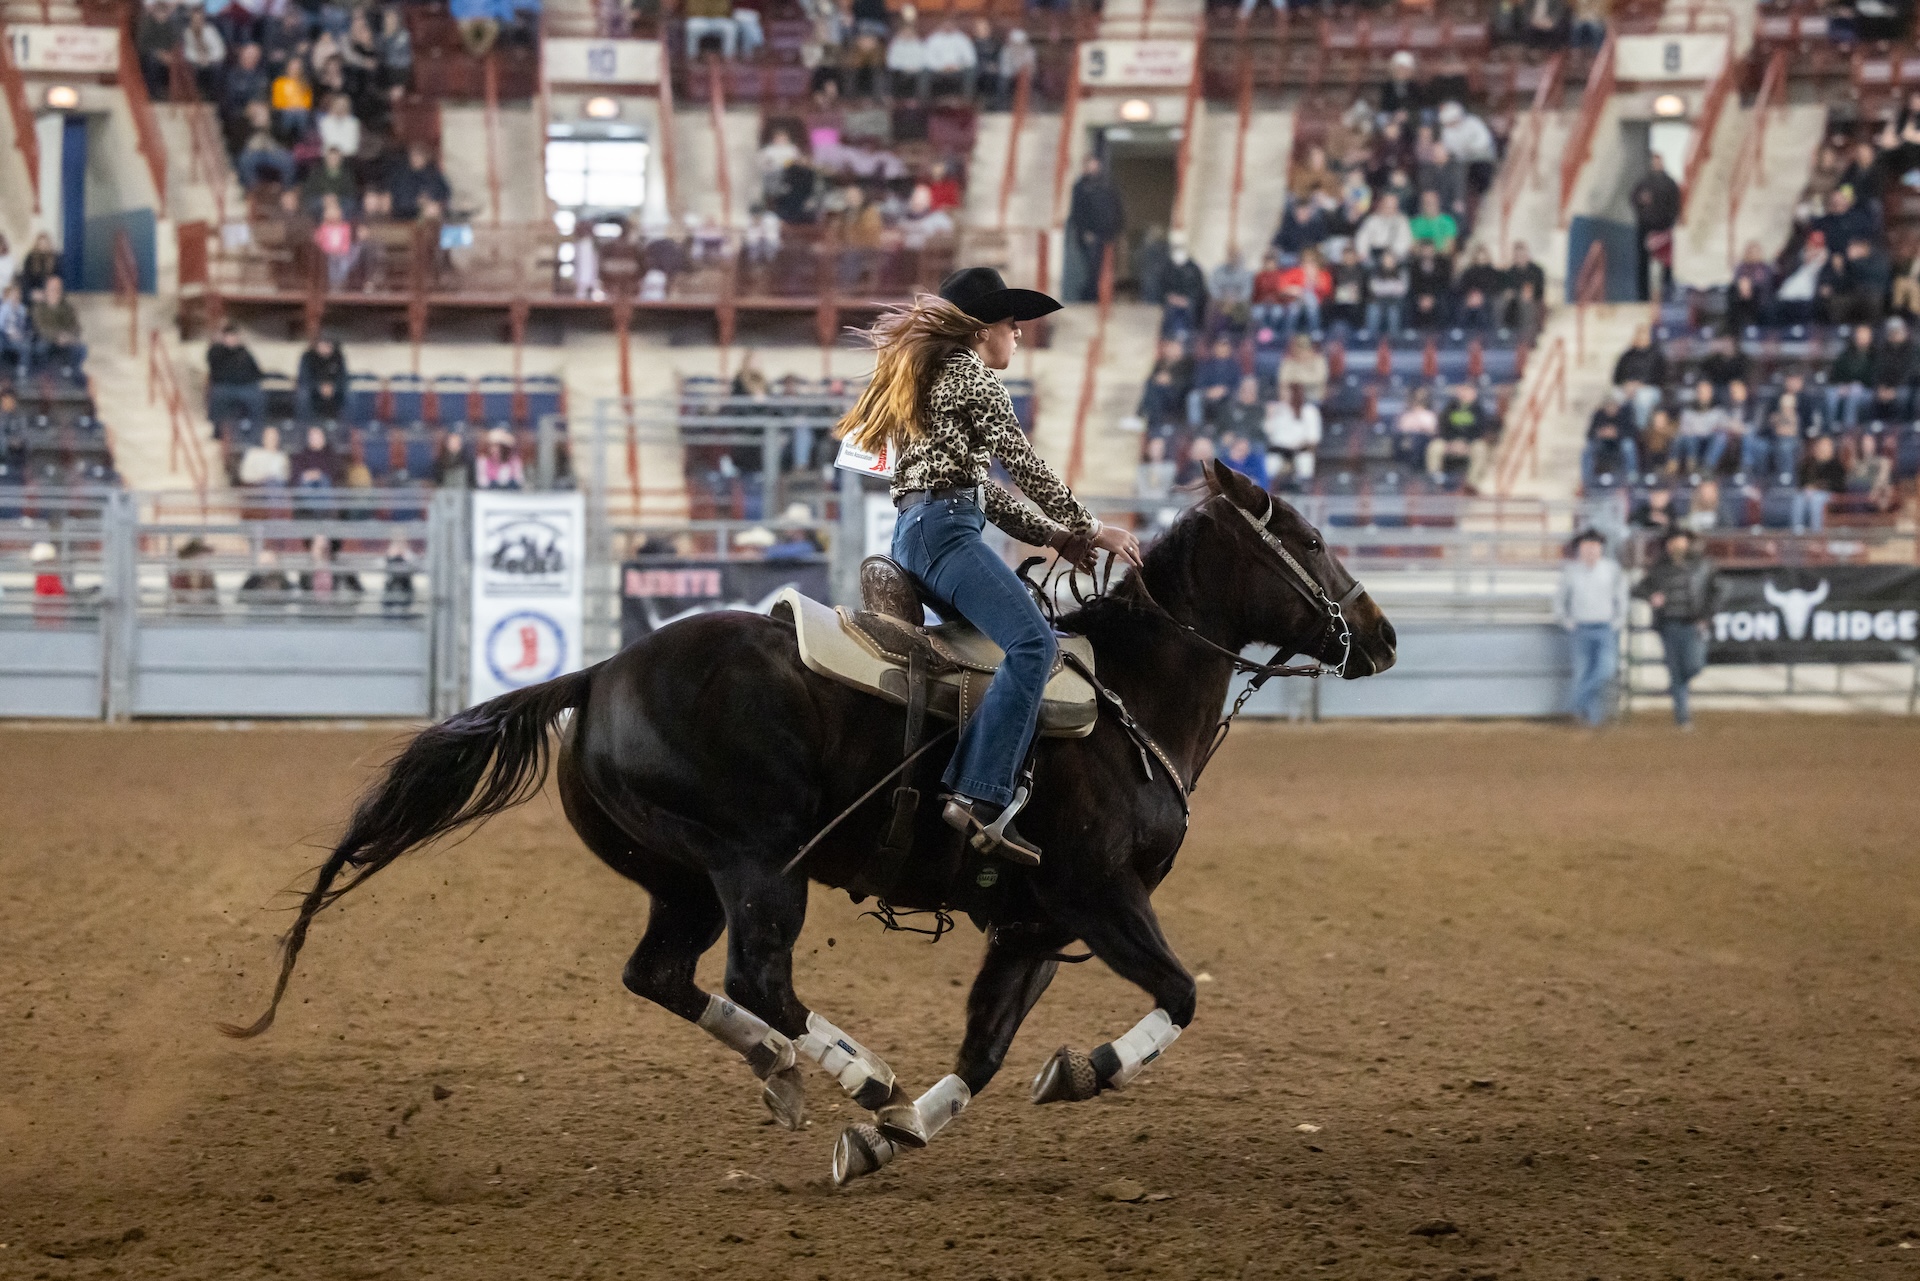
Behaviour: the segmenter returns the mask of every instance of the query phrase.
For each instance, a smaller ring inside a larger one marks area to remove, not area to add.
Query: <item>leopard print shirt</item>
[[[973,350],[963,348],[954,352],[933,382],[924,415],[922,436],[901,448],[891,488],[896,497],[908,491],[982,486],[986,518],[1013,538],[1035,546],[1046,546],[1060,525],[1076,533],[1092,533],[1096,520],[1031,446],[1016,417],[1008,391]],[[998,458],[1037,512],[987,477],[991,459]]]

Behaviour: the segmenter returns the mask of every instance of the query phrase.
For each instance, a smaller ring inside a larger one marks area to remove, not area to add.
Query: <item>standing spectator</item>
[[[1067,222],[1066,237],[1070,250],[1067,265],[1073,271],[1065,291],[1070,301],[1096,301],[1101,268],[1107,248],[1125,228],[1125,213],[1119,191],[1107,174],[1100,157],[1089,155],[1081,177],[1074,184]],[[1185,253],[1183,245],[1177,252]]]
[[[1355,245],[1350,241],[1342,250],[1340,261],[1329,271],[1331,287],[1323,315],[1329,326],[1340,326],[1352,331],[1366,326],[1368,271]]]
[[[196,6],[190,11],[181,36],[180,51],[183,59],[192,72],[200,100],[217,104],[223,97],[223,71],[228,52],[226,42],[217,26],[208,20],[208,12],[202,7]]]
[[[517,490],[526,488],[524,466],[516,451],[516,445],[512,432],[496,427],[487,433],[487,452],[475,461],[475,487],[482,489]]]
[[[286,486],[291,476],[290,460],[282,448],[279,429],[268,425],[262,431],[259,441],[245,450],[238,466],[236,479],[242,486],[257,487]]]
[[[328,291],[344,290],[356,260],[358,244],[354,227],[344,216],[341,199],[330,193],[321,198],[321,218],[313,233],[313,242],[324,258]]]
[[[1652,299],[1650,272],[1656,264],[1660,270],[1660,292],[1663,296],[1671,284],[1672,234],[1681,212],[1682,194],[1678,185],[1665,169],[1663,156],[1657,150],[1649,155],[1649,170],[1632,189],[1631,201],[1635,216],[1638,248],[1637,277],[1638,297],[1643,300]]]
[[[250,42],[240,46],[233,64],[227,68],[217,104],[222,118],[230,122],[243,116],[248,105],[258,100],[264,102],[270,94],[272,78],[264,65],[261,46]]]
[[[452,196],[450,185],[425,144],[416,143],[409,146],[407,167],[394,177],[389,187],[394,218],[410,222],[422,216],[423,209],[429,202],[443,211],[450,207]]]
[[[1512,309],[1511,323],[1517,345],[1523,349],[1530,348],[1537,342],[1544,327],[1545,319],[1545,307],[1532,281],[1525,281],[1521,285]]]
[[[474,460],[466,451],[464,438],[459,432],[448,432],[443,437],[435,457],[433,480],[437,487],[451,489],[466,489],[473,486]]]
[[[1210,299],[1204,273],[1198,263],[1191,258],[1184,235],[1176,232],[1170,241],[1169,264],[1164,277],[1162,337],[1183,337],[1201,330],[1204,325]]]
[[[1635,327],[1629,347],[1617,359],[1612,378],[1613,385],[1623,389],[1633,407],[1637,426],[1644,433],[1652,413],[1659,405],[1667,378],[1667,363],[1664,355],[1652,341],[1650,326],[1643,324]]]
[[[401,8],[397,5],[389,5],[383,12],[379,38],[380,78],[383,87],[389,90],[405,87],[411,81],[414,57],[410,31],[407,26]]]
[[[1599,488],[1601,476],[1630,481],[1639,473],[1638,447],[1631,412],[1622,389],[1616,387],[1611,390],[1607,399],[1591,418],[1581,460],[1582,488],[1590,493]]]
[[[48,278],[43,287],[43,300],[31,309],[36,351],[35,364],[59,366],[67,378],[73,378],[86,359],[87,347],[83,341],[78,315],[71,301],[66,296],[63,278],[56,275]]]
[[[1297,491],[1310,484],[1315,473],[1316,450],[1323,437],[1323,423],[1319,406],[1307,399],[1305,388],[1298,382],[1286,385],[1284,399],[1267,405],[1263,431],[1268,448],[1267,469],[1270,479],[1277,485],[1284,476]]]
[[[1573,558],[1564,565],[1555,603],[1556,618],[1571,635],[1573,668],[1572,693],[1573,712],[1589,725],[1597,728],[1606,722],[1610,701],[1606,695],[1616,669],[1620,629],[1625,621],[1625,583],[1620,564],[1607,553],[1604,536],[1590,526],[1575,537]]]
[[[349,376],[344,354],[332,338],[323,335],[303,352],[297,369],[295,395],[297,416],[302,420],[337,420],[342,416]]]
[[[1848,479],[1846,466],[1837,455],[1832,436],[1823,435],[1813,440],[1806,458],[1799,467],[1798,486],[1791,503],[1791,525],[1794,533],[1823,531],[1827,507],[1834,495],[1846,492]]]
[[[970,100],[975,94],[978,82],[979,66],[974,41],[950,18],[941,23],[924,42],[924,57],[929,86],[928,97],[943,90]]]
[[[1436,485],[1444,484],[1448,460],[1465,460],[1465,485],[1470,490],[1476,488],[1490,457],[1490,428],[1487,418],[1478,402],[1478,389],[1473,383],[1462,383],[1454,389],[1453,400],[1440,416],[1438,436],[1427,446],[1426,471]]]
[[[1302,387],[1306,398],[1317,403],[1324,399],[1330,376],[1328,361],[1314,346],[1309,336],[1303,333],[1296,333],[1290,340],[1285,354],[1278,369],[1277,382],[1282,387],[1297,385]]]
[[[340,462],[323,428],[311,425],[305,432],[305,447],[290,459],[290,469],[294,486],[305,489],[324,489],[333,487],[340,479]]]
[[[1692,535],[1685,529],[1673,528],[1666,537],[1663,556],[1647,572],[1633,593],[1650,604],[1668,669],[1674,721],[1683,731],[1692,729],[1689,699],[1689,683],[1706,665],[1707,628],[1714,607],[1715,579],[1713,564],[1693,549]]]
[[[1411,284],[1411,273],[1393,251],[1381,253],[1376,265],[1369,271],[1367,282],[1366,328],[1370,332],[1389,339],[1397,337],[1404,327],[1406,302]]]
[[[261,385],[263,374],[253,355],[245,345],[235,324],[227,321],[222,327],[217,340],[209,345],[206,356],[208,371],[208,415],[214,426],[235,419],[257,424],[266,418],[266,397]]]
[[[1467,110],[1458,101],[1448,101],[1439,108],[1440,140],[1450,155],[1458,159],[1466,168],[1467,183],[1473,194],[1482,194],[1489,188],[1498,157],[1497,145],[1491,130],[1484,120]]]
[[[1388,80],[1382,85],[1378,95],[1382,115],[1389,117],[1401,113],[1416,113],[1430,105],[1428,86],[1417,77],[1417,62],[1414,54],[1407,50],[1399,50],[1390,59]]]

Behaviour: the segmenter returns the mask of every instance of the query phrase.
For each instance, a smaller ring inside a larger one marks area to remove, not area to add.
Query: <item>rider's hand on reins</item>
[[[1139,542],[1129,530],[1113,524],[1102,524],[1091,541],[1095,549],[1108,552],[1139,568],[1142,564]]]

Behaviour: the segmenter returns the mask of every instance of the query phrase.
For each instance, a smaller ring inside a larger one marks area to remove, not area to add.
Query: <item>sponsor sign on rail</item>
[[[472,496],[473,562],[469,687],[470,701],[475,703],[579,669],[582,663],[584,508],[581,494],[482,491]]]
[[[626,562],[621,569],[621,638],[624,647],[677,620],[711,610],[734,609],[766,614],[776,596],[788,586],[797,587],[803,594],[822,601],[830,599],[829,567],[824,559],[773,559],[753,560],[684,560],[667,563]]]
[[[1720,595],[1711,623],[1708,655],[1711,663],[1846,663],[1910,661],[1920,642],[1920,570],[1898,566],[1828,566],[1722,571],[1718,576]]]

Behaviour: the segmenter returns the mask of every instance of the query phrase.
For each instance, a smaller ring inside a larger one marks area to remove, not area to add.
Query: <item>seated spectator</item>
[[[9,283],[0,292],[0,372],[10,373],[17,378],[24,378],[31,361],[33,349],[31,324],[28,309],[21,299],[21,286],[17,283]]]
[[[294,588],[293,581],[279,565],[278,555],[273,549],[263,548],[256,554],[256,565],[240,586],[236,600],[241,604],[252,607],[283,605],[290,599]]]
[[[280,432],[276,427],[268,426],[262,430],[259,441],[245,449],[238,466],[236,478],[239,484],[252,487],[288,485],[291,475],[290,459],[281,446]]]
[[[1665,354],[1653,343],[1650,326],[1643,324],[1636,327],[1629,346],[1616,361],[1612,379],[1613,386],[1623,388],[1634,409],[1636,423],[1644,433],[1653,411],[1660,403],[1668,372]]]
[[[48,278],[43,287],[43,300],[31,308],[35,355],[33,363],[40,367],[57,367],[69,378],[74,378],[86,359],[87,347],[83,341],[78,315],[71,301],[66,297],[63,278],[56,275]]]
[[[1198,331],[1203,326],[1210,299],[1204,273],[1198,263],[1191,258],[1183,236],[1170,237],[1169,264],[1164,280],[1165,288],[1163,307],[1162,337],[1184,336]]]
[[[1544,305],[1547,297],[1547,280],[1543,268],[1531,258],[1529,247],[1525,242],[1517,241],[1512,245],[1510,266],[1506,269],[1504,283],[1507,299],[1517,301],[1524,287],[1530,283],[1533,287],[1533,297]],[[1517,329],[1519,325],[1517,318],[1509,318],[1506,323]]]
[[[259,424],[266,418],[266,397],[261,385],[263,374],[253,355],[245,345],[235,324],[228,322],[222,325],[218,338],[207,348],[208,388],[207,413],[215,425],[237,419]]]
[[[1418,241],[1409,269],[1408,326],[1417,330],[1436,331],[1449,327],[1451,320],[1452,273],[1450,260],[1437,252],[1434,241]]]
[[[1354,243],[1363,257],[1376,258],[1387,255],[1403,261],[1412,251],[1414,239],[1411,223],[1400,211],[1398,200],[1391,194],[1383,194],[1377,200],[1374,207],[1355,232]]]
[[[929,169],[926,185],[932,201],[932,210],[940,212],[956,211],[962,207],[964,196],[962,186],[948,162],[941,160],[933,163]]]
[[[409,147],[407,167],[394,177],[388,185],[394,218],[411,221],[421,217],[428,203],[444,211],[450,206],[452,195],[450,185],[433,158],[430,149],[423,144],[416,143]]]
[[[760,9],[765,0],[735,0],[732,17],[736,32],[738,54],[743,58],[750,58],[766,45],[765,30],[762,23]]]
[[[1712,340],[1708,353],[1701,361],[1699,373],[1702,379],[1712,385],[1717,395],[1725,399],[1731,384],[1738,383],[1744,385],[1750,383],[1752,376],[1752,360],[1738,345],[1734,336],[1728,333],[1720,333]]]
[[[276,126],[282,136],[295,137],[305,133],[310,126],[314,100],[313,87],[308,77],[304,61],[296,57],[288,60],[280,75],[273,80],[270,90],[270,103],[275,116]]]
[[[1883,336],[1874,353],[1872,375],[1873,400],[1871,406],[1874,422],[1903,422],[1912,416],[1914,379],[1920,376],[1920,354],[1905,322],[1896,317],[1888,320],[1883,328]]]
[[[1807,324],[1815,319],[1817,298],[1822,276],[1829,264],[1824,235],[1816,231],[1809,235],[1802,249],[1799,264],[1781,280],[1774,292],[1773,316],[1776,323],[1784,325]]]
[[[1213,342],[1209,355],[1198,363],[1195,373],[1193,406],[1198,415],[1190,414],[1190,422],[1197,427],[1203,418],[1217,426],[1228,401],[1239,385],[1242,377],[1241,364],[1230,338],[1223,336]]]
[[[171,61],[174,55],[179,52],[186,16],[168,0],[156,0],[139,8],[134,41],[149,96],[153,99],[163,101],[169,98]]]
[[[330,148],[323,153],[322,163],[312,168],[300,185],[299,206],[310,214],[321,214],[328,199],[334,200],[342,213],[356,206],[357,184],[340,151]]]
[[[1820,436],[1813,440],[1798,473],[1798,487],[1791,504],[1791,524],[1794,533],[1815,532],[1824,529],[1826,511],[1833,495],[1846,493],[1847,469],[1838,456],[1833,436]]]
[[[1287,186],[1287,196],[1291,202],[1312,206],[1321,202],[1333,203],[1341,199],[1343,188],[1341,177],[1329,166],[1326,148],[1318,145],[1308,146],[1304,159],[1289,171]]]
[[[1728,293],[1728,323],[1737,334],[1749,327],[1766,323],[1771,308],[1774,273],[1758,242],[1748,242]]]
[[[1368,270],[1354,244],[1350,240],[1342,251],[1340,260],[1330,270],[1330,289],[1322,315],[1329,327],[1341,327],[1350,331],[1367,327]]]
[[[1228,468],[1246,477],[1264,489],[1269,487],[1265,449],[1256,448],[1252,440],[1243,436],[1234,435],[1222,438],[1220,461]]]
[[[1488,189],[1499,158],[1497,145],[1492,132],[1484,120],[1465,109],[1458,101],[1448,101],[1439,108],[1440,140],[1450,155],[1457,158],[1466,168],[1468,185],[1475,194],[1483,193]]]
[[[1410,271],[1395,252],[1389,251],[1382,253],[1367,275],[1366,329],[1370,332],[1389,339],[1397,337],[1404,327],[1406,302],[1411,284]]]
[[[1415,243],[1430,246],[1443,255],[1451,254],[1458,239],[1458,226],[1452,215],[1442,208],[1440,193],[1431,190],[1421,192],[1419,214],[1411,220],[1410,227]]]
[[[315,489],[331,488],[339,481],[341,469],[339,459],[330,442],[324,429],[318,426],[309,426],[305,434],[305,446],[289,460],[293,485],[300,488]]]
[[[337,420],[342,416],[349,376],[344,354],[332,338],[321,336],[303,352],[297,369],[295,394],[296,416],[303,422],[315,419],[326,421]]]
[[[30,306],[38,301],[47,281],[61,274],[61,253],[54,248],[49,233],[41,232],[36,235],[33,245],[19,267],[16,277],[22,292],[22,297]]]
[[[1468,264],[1461,272],[1455,283],[1456,302],[1454,321],[1459,327],[1474,330],[1488,330],[1496,327],[1498,304],[1506,274],[1493,265],[1489,251],[1485,245],[1475,245],[1470,254]]]
[[[317,130],[323,149],[345,158],[357,156],[361,148],[362,138],[361,122],[353,115],[351,99],[345,94],[336,93],[328,100],[327,111],[319,120]]]
[[[1893,470],[1895,447],[1892,442],[1867,433],[1857,439],[1852,460],[1847,465],[1847,494],[1863,497],[1871,508],[1885,514],[1894,508],[1896,497],[1893,485]]]
[[[688,0],[683,10],[684,22],[685,55],[689,62],[697,63],[701,55],[702,47],[708,37],[718,38],[722,58],[730,60],[735,57],[738,35],[732,0]]]
[[[1670,471],[1677,468],[1678,461],[1676,449],[1678,426],[1674,416],[1665,407],[1655,409],[1645,429],[1640,435],[1640,455],[1644,464],[1650,467],[1658,466]]]
[[[1473,383],[1463,383],[1454,389],[1453,400],[1441,415],[1438,434],[1428,447],[1425,462],[1429,477],[1437,484],[1443,484],[1450,460],[1466,460],[1466,484],[1469,489],[1477,488],[1490,456],[1491,425],[1478,400],[1478,389]]]
[[[990,108],[1000,107],[1007,102],[1013,84],[1001,75],[1001,63],[1005,45],[997,33],[991,20],[983,15],[973,20],[969,38],[972,43],[976,70],[975,94]]]
[[[1170,497],[1178,468],[1168,453],[1168,438],[1162,435],[1147,437],[1143,459],[1137,468],[1135,494],[1136,498],[1149,501],[1163,501]]]
[[[1257,328],[1278,329],[1284,317],[1285,310],[1280,291],[1281,270],[1277,253],[1270,251],[1263,256],[1261,268],[1253,277],[1249,314],[1251,323]]]
[[[1846,244],[1844,288],[1828,300],[1829,318],[1835,323],[1858,323],[1877,324],[1884,313],[1892,284],[1892,264],[1884,250],[1874,241],[1856,239]]]
[[[1438,203],[1438,210],[1455,220],[1457,238],[1459,227],[1466,222],[1468,189],[1464,165],[1437,139],[1430,139],[1416,146],[1417,163],[1414,170],[1414,182],[1422,196],[1433,193]],[[1419,133],[1426,135],[1429,131],[1423,126]]]
[[[1802,427],[1798,393],[1786,390],[1764,421],[1748,434],[1742,464],[1743,470],[1751,476],[1760,477],[1792,476],[1797,470],[1802,442]]]
[[[1245,330],[1250,318],[1255,275],[1245,267],[1241,254],[1237,249],[1230,249],[1224,261],[1212,273],[1209,285],[1212,305],[1217,315],[1228,325],[1236,330]]]
[[[1689,471],[1703,471],[1709,476],[1716,473],[1734,433],[1725,410],[1717,403],[1712,385],[1704,380],[1694,385],[1694,398],[1679,414],[1676,456],[1680,467]]]
[[[1432,408],[1428,388],[1419,387],[1414,389],[1406,406],[1394,421],[1393,449],[1395,458],[1407,465],[1424,467],[1428,448],[1436,437],[1439,425],[1438,416]]]
[[[1844,347],[1829,368],[1825,393],[1827,420],[1841,427],[1852,428],[1859,424],[1861,412],[1875,400],[1871,384],[1874,374],[1874,333],[1870,326],[1863,324],[1852,328],[1848,345]]]
[[[887,43],[885,63],[891,96],[903,96],[921,102],[929,97],[931,75],[927,62],[927,42],[919,32],[916,21],[910,17],[904,17]]]
[[[1263,432],[1269,452],[1266,461],[1267,475],[1276,486],[1284,479],[1296,490],[1309,485],[1315,473],[1316,450],[1323,438],[1323,423],[1319,406],[1307,398],[1306,389],[1299,383],[1286,384],[1284,398],[1266,406]]]
[[[1290,205],[1274,240],[1274,246],[1284,257],[1293,258],[1322,243],[1332,233],[1325,211],[1312,201],[1295,199]]]
[[[344,217],[341,200],[332,193],[321,198],[321,217],[312,235],[313,242],[324,258],[328,291],[338,291],[344,289],[357,259],[358,240],[353,224]]]
[[[1814,220],[1815,227],[1823,233],[1829,250],[1841,250],[1855,240],[1872,241],[1879,230],[1873,211],[1857,202],[1854,190],[1843,184],[1835,189],[1826,200],[1826,213]]]
[[[340,539],[317,536],[310,543],[311,568],[300,572],[299,589],[302,595],[322,599],[361,595],[363,589],[356,573],[337,569],[336,561],[342,545]]]
[[[1324,267],[1318,249],[1307,249],[1296,265],[1282,271],[1279,278],[1279,292],[1282,310],[1282,330],[1289,341],[1298,332],[1318,332],[1321,326],[1321,306],[1332,290],[1332,277]]]
[[[1638,444],[1631,411],[1624,391],[1616,386],[1590,420],[1581,460],[1582,486],[1590,494],[1600,488],[1601,477],[1609,477],[1616,484],[1637,477],[1639,470]]]
[[[1301,386],[1307,399],[1318,403],[1325,398],[1329,377],[1328,361],[1314,346],[1310,338],[1305,333],[1296,333],[1289,342],[1286,353],[1280,364],[1276,381],[1282,387],[1297,385]]]
[[[763,198],[771,203],[785,170],[801,161],[803,156],[787,129],[777,127],[771,130],[767,141],[759,150],[757,159],[762,185]]]
[[[1212,414],[1212,422],[1221,438],[1230,434],[1241,435],[1257,440],[1263,431],[1266,409],[1261,396],[1259,379],[1251,373],[1241,377],[1231,397]]]
[[[517,452],[516,443],[510,430],[496,427],[487,433],[487,451],[476,459],[474,469],[475,487],[481,489],[512,490],[524,489],[526,485],[524,466]]]
[[[464,438],[459,432],[447,432],[441,439],[434,461],[432,480],[437,487],[448,489],[465,489],[473,487],[475,467],[473,457],[466,451]]]
[[[941,90],[971,99],[976,91],[979,72],[978,58],[973,40],[962,31],[957,21],[950,18],[940,23],[924,42],[924,58],[929,87],[928,97]]]
[[[1194,438],[1188,447],[1186,459],[1181,465],[1176,477],[1176,485],[1180,487],[1190,487],[1201,483],[1205,478],[1204,463],[1217,461],[1218,453],[1211,437],[1202,436]]]
[[[270,177],[282,187],[292,186],[297,173],[297,163],[291,152],[281,145],[273,130],[271,110],[264,101],[253,101],[245,107],[246,138],[235,160],[236,175],[244,190],[251,191]]]

